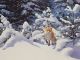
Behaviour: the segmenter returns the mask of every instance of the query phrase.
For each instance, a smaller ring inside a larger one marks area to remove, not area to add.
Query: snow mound
[[[0,48],[0,59],[3,60],[55,60],[53,59],[57,60],[61,60],[59,59],[64,60],[77,60],[70,57],[64,56],[60,54],[52,49],[45,45],[40,48],[29,44],[25,42],[19,42],[21,43],[17,43],[13,48],[10,48],[5,50],[1,50]]]
[[[80,5],[79,4],[75,4],[74,9],[73,7],[73,12],[76,13],[78,13],[80,10]]]
[[[78,59],[80,60],[80,48],[78,47],[73,47],[75,48],[69,47],[65,48],[61,51],[61,54],[65,55],[66,56],[67,56]]]
[[[68,45],[66,44],[72,40],[66,39],[60,38],[62,39],[57,40],[56,44],[57,42],[55,50],[60,51]]]

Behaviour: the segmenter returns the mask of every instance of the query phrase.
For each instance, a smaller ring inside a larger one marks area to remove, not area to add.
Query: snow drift
[[[53,59],[57,60],[61,60],[59,59],[64,60],[76,60],[78,59],[74,59],[68,56],[61,55],[61,54],[55,51],[49,47],[45,45],[41,47],[40,48],[33,45],[31,45],[25,42],[19,42],[21,43],[17,43],[13,48],[10,48],[5,50],[1,50],[0,48],[0,59],[3,60],[55,60]]]

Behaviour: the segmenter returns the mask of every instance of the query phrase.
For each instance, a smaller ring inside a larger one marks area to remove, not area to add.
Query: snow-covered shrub
[[[23,24],[23,29],[26,29],[30,27],[30,24],[29,26],[28,22],[25,21]]]
[[[43,36],[44,34],[45,33],[41,33],[37,34],[33,36],[32,36],[31,40],[32,38],[33,42],[36,42],[41,44],[45,44],[45,40]]]
[[[27,38],[29,38],[31,35],[31,26],[27,23],[29,22],[24,22],[22,28],[23,28],[21,33]]]
[[[3,24],[5,29],[6,28],[12,28],[12,26],[8,20],[7,19],[7,18],[2,15],[1,16],[1,21]]]
[[[10,23],[7,19],[7,18],[2,15],[1,16],[1,20],[2,23],[0,25],[1,25],[0,28],[1,29],[0,32],[1,33],[0,40],[0,47],[2,44],[3,46],[5,42],[10,38],[12,33],[13,33],[13,29],[9,29],[12,28],[11,24]]]
[[[4,44],[2,48],[5,49],[6,49],[13,46],[13,44],[15,44],[17,40],[15,42],[15,35],[11,34],[11,37],[8,39],[7,40],[5,44]]]
[[[80,5],[79,4],[75,4],[74,9],[73,7],[73,12],[76,13],[78,13],[80,10]]]
[[[80,39],[76,39],[78,40],[76,44],[75,43],[75,47],[76,47],[80,48]]]
[[[0,29],[4,28],[3,27],[3,24],[1,22],[0,24]]]
[[[13,30],[11,36],[6,42],[2,48],[3,49],[7,49],[7,48],[15,46],[16,43],[24,41],[24,42],[28,43],[33,44],[32,40],[28,39],[21,34],[20,32]]]
[[[0,47],[3,43],[4,45],[5,40],[6,42],[7,40],[4,36],[0,36]]]
[[[42,18],[38,19],[36,19],[35,22],[36,29],[37,29],[42,26],[43,26],[44,19]]]
[[[0,36],[2,33],[3,29],[3,25],[4,24],[0,23]]]
[[[74,3],[73,0],[67,0],[67,3],[72,4]]]
[[[1,36],[3,36],[7,38],[9,38],[11,34],[12,34],[14,30],[12,29],[6,28],[3,32]]]
[[[38,30],[36,30],[32,32],[32,37],[34,37],[34,36],[42,33],[42,31]]]
[[[5,27],[9,27],[10,22],[8,21],[4,21],[3,23]]]
[[[56,44],[56,48],[55,49],[59,51],[65,48],[66,48],[68,43],[72,41],[71,40],[67,38],[62,38],[58,40],[57,40]]]
[[[2,24],[4,21],[7,21],[7,18],[5,17],[1,14],[0,13],[1,17],[0,16],[1,20]]]
[[[6,28],[2,33],[0,37],[0,44],[4,43],[6,41],[10,38],[12,33],[13,33],[14,30],[12,29]]]

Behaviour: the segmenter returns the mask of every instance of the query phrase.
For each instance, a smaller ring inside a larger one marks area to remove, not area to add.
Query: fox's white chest
[[[43,33],[45,34],[45,39],[50,40],[51,38],[51,32],[47,32]]]

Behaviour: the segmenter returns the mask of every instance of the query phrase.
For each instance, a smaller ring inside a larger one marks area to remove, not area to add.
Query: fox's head
[[[45,32],[52,32],[52,28],[50,27],[46,27],[42,30]]]

